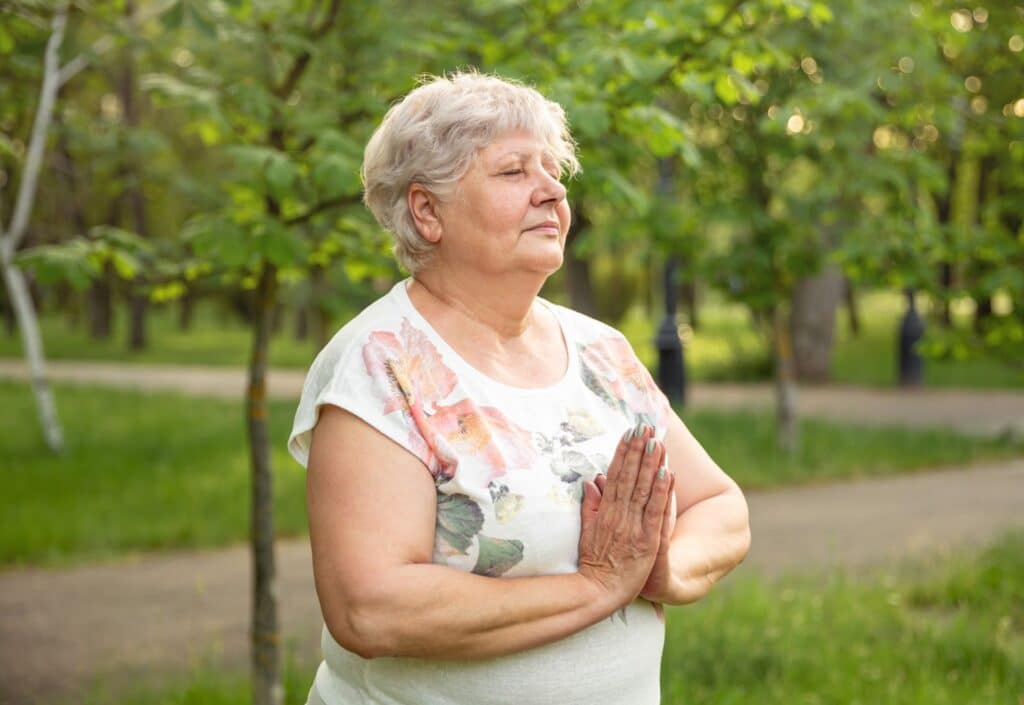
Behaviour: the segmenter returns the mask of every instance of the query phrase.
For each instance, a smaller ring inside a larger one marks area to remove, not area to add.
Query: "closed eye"
[[[525,172],[521,169],[515,169],[513,170],[508,170],[500,173],[503,175],[517,175]]]

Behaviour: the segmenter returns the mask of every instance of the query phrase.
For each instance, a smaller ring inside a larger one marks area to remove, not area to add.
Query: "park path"
[[[804,386],[797,393],[798,411],[805,416],[881,425],[898,425],[916,427],[946,427],[969,433],[996,434],[1007,430],[1024,435],[1024,391],[956,389],[916,389],[912,390],[845,386]],[[242,399],[247,375],[241,368],[124,364],[101,362],[50,361],[47,366],[52,380],[156,390],[234,399]],[[692,384],[689,389],[688,407],[696,409],[709,408],[729,409],[770,407],[775,401],[771,384]],[[302,387],[304,371],[273,369],[268,376],[268,395],[274,399],[298,400]],[[27,379],[27,366],[20,360],[0,358],[0,378]]]
[[[239,544],[224,549],[140,555],[116,561],[59,569],[23,568],[0,570],[0,705],[18,705],[78,698],[99,681],[116,690],[187,672],[197,666],[244,667],[248,651],[251,569],[248,548]],[[831,484],[748,493],[755,544],[740,572],[767,575],[835,567],[854,569],[981,544],[1010,529],[1024,529],[1024,458],[979,466]],[[800,392],[803,414],[884,424],[945,426],[971,432],[997,432],[1006,428],[1024,431],[1024,394],[957,390],[898,392],[853,388],[810,388]],[[232,369],[51,362],[53,379],[241,398],[245,373]],[[278,542],[278,588],[284,639],[308,663],[318,651],[320,620],[312,578],[308,542],[304,539]],[[771,405],[770,386],[698,385],[691,390],[691,406],[732,408]],[[301,388],[302,373],[274,370],[269,377],[272,396],[295,400]],[[20,363],[0,360],[0,377],[25,378]]]

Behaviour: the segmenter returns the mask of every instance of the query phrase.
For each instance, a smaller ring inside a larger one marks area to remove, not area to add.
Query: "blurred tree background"
[[[564,265],[544,294],[623,328],[646,363],[654,361],[653,334],[663,307],[662,265],[671,259],[680,268],[678,325],[696,379],[775,379],[778,391],[779,441],[788,448],[797,445],[792,390],[797,381],[895,384],[896,329],[904,290],[914,291],[926,309],[927,333],[918,348],[936,363],[982,361],[986,371],[927,378],[942,383],[1024,386],[1024,6],[1011,2],[969,6],[945,0],[855,2],[851,0],[493,0],[343,3],[338,0],[3,0],[0,4],[0,214],[4,267],[24,272],[43,331],[43,350],[60,357],[249,365],[249,437],[254,479],[254,526],[262,526],[264,549],[272,537],[265,388],[268,363],[304,367],[335,330],[402,276],[389,256],[390,242],[361,204],[358,172],[364,145],[389,105],[416,85],[417,76],[471,67],[528,82],[566,107],[585,171],[569,186],[574,218]],[[32,126],[40,113],[46,45],[66,13],[52,118],[43,135],[39,180],[20,241],[9,238],[31,161]],[[19,357],[23,345],[10,284],[0,296],[6,327],[0,354]]]

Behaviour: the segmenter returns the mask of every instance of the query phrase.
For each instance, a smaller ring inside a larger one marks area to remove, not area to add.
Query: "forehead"
[[[526,159],[538,156],[544,159],[554,160],[554,156],[550,147],[542,138],[530,132],[523,130],[517,130],[502,134],[481,149],[479,155],[484,161],[491,161],[509,158],[517,158]]]

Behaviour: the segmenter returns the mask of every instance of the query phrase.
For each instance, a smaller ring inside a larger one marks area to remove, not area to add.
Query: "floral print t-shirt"
[[[354,414],[418,458],[435,481],[437,501],[433,562],[496,579],[569,573],[577,571],[582,481],[605,471],[624,430],[642,421],[654,426],[662,437],[671,408],[623,336],[603,323],[540,299],[559,321],[570,359],[563,378],[546,388],[522,388],[505,385],[476,370],[446,343],[410,302],[405,279],[341,329],[317,356],[307,377],[287,447],[303,467],[307,464],[310,438],[322,404],[333,404]],[[502,657],[462,662],[407,658],[363,659],[339,646],[324,627],[322,634],[324,657],[313,686],[325,704],[449,705],[524,702],[533,704],[652,705],[659,702],[659,673],[664,630],[660,609],[641,599],[612,616],[559,642]]]

